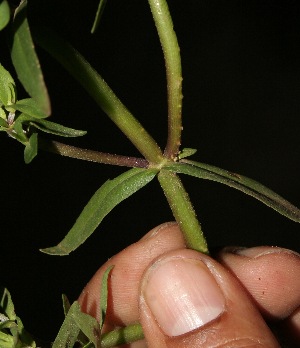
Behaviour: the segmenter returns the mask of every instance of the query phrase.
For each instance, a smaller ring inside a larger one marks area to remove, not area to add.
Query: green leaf
[[[65,317],[66,316],[71,306],[69,301],[66,295],[64,293],[62,296],[63,308]]]
[[[9,5],[7,1],[8,0],[0,0],[0,30],[4,29],[7,25],[9,23],[10,17],[10,10]]]
[[[157,170],[153,169],[146,169],[134,168],[113,179],[106,182],[99,188],[90,200],[80,215],[72,228],[66,236],[57,246],[40,250],[43,252],[54,255],[67,255],[78,247],[91,235],[101,222],[106,215],[116,206],[121,202],[146,185],[155,177]]]
[[[3,116],[6,117],[6,114],[5,113],[3,109],[1,107],[0,109],[0,126],[5,128],[9,127],[8,126],[6,119],[6,118],[4,120]]]
[[[22,342],[23,346],[33,348],[37,347],[35,342],[31,336],[25,329],[23,324],[20,318],[18,316],[17,319],[17,328],[19,339]]]
[[[101,321],[100,319],[100,328],[101,330],[104,324],[107,309],[108,293],[108,278],[114,266],[113,265],[109,267],[108,267],[104,273],[104,274],[102,278],[101,290],[100,299]]]
[[[0,106],[2,105],[6,106],[15,103],[16,94],[15,91],[15,83],[10,73],[0,64]]]
[[[277,194],[258,182],[246,177],[214,166],[188,160],[184,160],[167,166],[165,169],[173,170],[175,172],[189,175],[203,179],[206,179],[218,182],[234,188],[243,192],[259,200],[263,203],[277,211],[279,213],[296,222],[300,222],[300,210],[289,202]]]
[[[24,159],[26,164],[28,164],[36,157],[38,150],[38,137],[37,133],[33,133],[30,137],[28,142],[25,147],[24,154]]]
[[[32,122],[29,123],[32,125],[36,128],[44,132],[64,137],[76,137],[85,135],[87,133],[86,131],[78,130],[63,126],[59,124],[45,120],[36,120]]]
[[[87,314],[81,312],[79,303],[76,300],[71,306],[65,319],[53,344],[52,348],[72,348],[76,342],[81,332],[92,342],[96,348],[100,348],[100,328],[98,323],[96,319]]]
[[[15,342],[14,338],[10,335],[6,334],[2,332],[0,332],[0,347],[3,348],[15,348]]]
[[[95,318],[87,314],[81,312],[79,305],[78,305],[74,314],[74,320],[76,324],[80,329],[85,336],[94,344],[95,348],[100,348],[100,343],[101,333],[99,324]]]
[[[16,316],[13,302],[11,298],[11,296],[9,292],[6,288],[1,287],[0,290],[0,312],[5,314],[10,320],[16,320]]]
[[[22,114],[18,116],[15,123],[26,124],[28,124],[44,132],[52,134],[59,136],[68,137],[76,137],[85,135],[87,133],[86,131],[78,130],[67,127],[61,125],[47,120],[41,119],[36,118],[27,114]]]
[[[191,156],[197,152],[197,150],[196,149],[188,148],[183,148],[182,152],[181,150],[178,156],[179,159],[181,159]]]
[[[4,329],[9,329],[17,326],[18,325],[14,322],[16,321],[9,320],[5,320],[7,321],[0,322],[0,331],[2,331]],[[2,320],[1,317],[0,319]]]
[[[106,7],[107,0],[100,0],[98,6],[96,14],[93,25],[91,31],[92,34],[94,34],[98,27],[102,16],[104,11],[105,5]]]
[[[52,348],[73,348],[73,347],[77,340],[77,338],[80,332],[80,330],[78,326],[75,321],[75,316],[77,312],[81,310],[80,309],[78,302],[74,302],[70,308],[66,317],[52,346]]]
[[[32,98],[26,98],[28,99],[23,99],[16,102],[16,103],[10,106],[13,108],[21,112],[34,118],[42,119],[48,117],[40,108],[39,104]]]
[[[13,24],[13,32],[11,52],[12,60],[18,76],[28,94],[35,100],[42,112],[48,116],[51,112],[50,101],[43,77],[38,58],[36,54],[29,27],[26,14],[27,4],[27,0],[22,0],[15,12]]]
[[[21,122],[16,121],[13,128],[15,133],[11,135],[16,138],[16,139],[24,144],[28,142],[28,139],[25,133],[24,134],[23,126]]]

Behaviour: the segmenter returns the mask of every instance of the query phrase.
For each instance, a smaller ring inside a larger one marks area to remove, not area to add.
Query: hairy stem
[[[103,79],[80,54],[69,44],[53,33],[43,28],[40,28],[34,32],[34,36],[38,43],[58,61],[86,90],[108,116],[128,138],[146,159],[153,164],[159,164],[163,159],[163,155],[161,150],[155,141],[118,98]]]
[[[149,164],[148,161],[142,158],[138,158],[126,156],[112,154],[100,152],[92,150],[84,149],[73,146],[68,145],[55,141],[51,141],[44,139],[39,138],[39,147],[43,150],[64,156],[83,160],[106,164],[122,166],[131,167],[143,168],[147,168]]]
[[[191,203],[188,195],[181,182],[181,181],[177,175],[167,170],[162,169],[158,175],[158,179],[167,199],[172,211],[175,218],[180,227],[186,242],[187,247],[201,252],[207,254],[208,254],[208,250],[207,243],[203,234],[201,227]]]
[[[119,329],[114,330],[110,332],[106,333],[101,336],[101,347],[103,348],[107,348],[114,347],[118,345],[125,344],[143,339],[144,337],[141,325],[139,324],[133,324],[126,327]]]
[[[166,70],[168,97],[168,138],[165,150],[165,155],[169,158],[173,160],[175,159],[178,153],[181,142],[182,122],[181,114],[182,110],[182,75],[180,50],[175,32],[173,28],[173,24],[166,0],[148,0],[159,36],[164,55]]]

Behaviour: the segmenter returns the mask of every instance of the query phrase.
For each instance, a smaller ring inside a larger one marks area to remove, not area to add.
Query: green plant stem
[[[64,156],[83,160],[90,161],[98,163],[130,167],[143,168],[148,168],[149,163],[146,159],[119,155],[100,152],[92,150],[84,149],[73,146],[68,145],[55,141],[48,140],[39,138],[39,147],[43,150]]]
[[[182,122],[181,114],[182,110],[182,75],[180,50],[175,32],[173,28],[173,23],[166,0],[148,0],[159,36],[164,55],[166,70],[168,97],[168,138],[165,150],[165,154],[167,158],[174,160],[178,153],[181,142]]]
[[[109,117],[129,139],[146,159],[153,164],[157,164],[161,163],[163,159],[163,155],[161,150],[155,141],[118,98],[103,79],[80,54],[72,46],[50,31],[40,27],[39,29],[34,31],[34,38],[37,40],[38,44],[54,57],[86,90]]]
[[[208,250],[207,243],[203,234],[201,227],[191,203],[188,195],[182,184],[181,180],[176,174],[171,172],[167,170],[162,169],[158,175],[158,179],[167,199],[172,211],[175,218],[180,227],[186,242],[187,247],[201,252],[207,254],[208,254]]]
[[[101,337],[101,347],[104,348],[108,348],[123,344],[127,344],[131,342],[140,340],[144,338],[144,336],[141,325],[139,324],[133,324],[123,328],[114,330],[104,334]]]

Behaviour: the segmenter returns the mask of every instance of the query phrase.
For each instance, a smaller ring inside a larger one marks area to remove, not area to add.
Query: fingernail
[[[277,247],[269,247],[271,246],[266,247],[262,246],[263,247],[259,247],[243,248],[244,247],[238,248],[239,247],[231,248],[226,248],[225,251],[228,252],[239,255],[244,256],[251,258],[257,258],[266,255],[273,254],[286,253],[293,254],[299,257],[300,255],[296,252],[288,249]]]
[[[157,261],[149,270],[145,277],[142,287],[142,291],[145,301],[164,333],[169,336],[176,336],[187,333],[204,325],[217,318],[225,309],[225,299],[220,288],[208,269],[202,261],[198,260],[185,258],[172,257],[168,259]]]

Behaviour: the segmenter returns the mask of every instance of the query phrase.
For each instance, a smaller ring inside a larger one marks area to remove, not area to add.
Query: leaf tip
[[[60,256],[64,256],[69,255],[69,252],[63,248],[59,245],[56,246],[47,248],[39,249],[41,252],[49,255]]]

